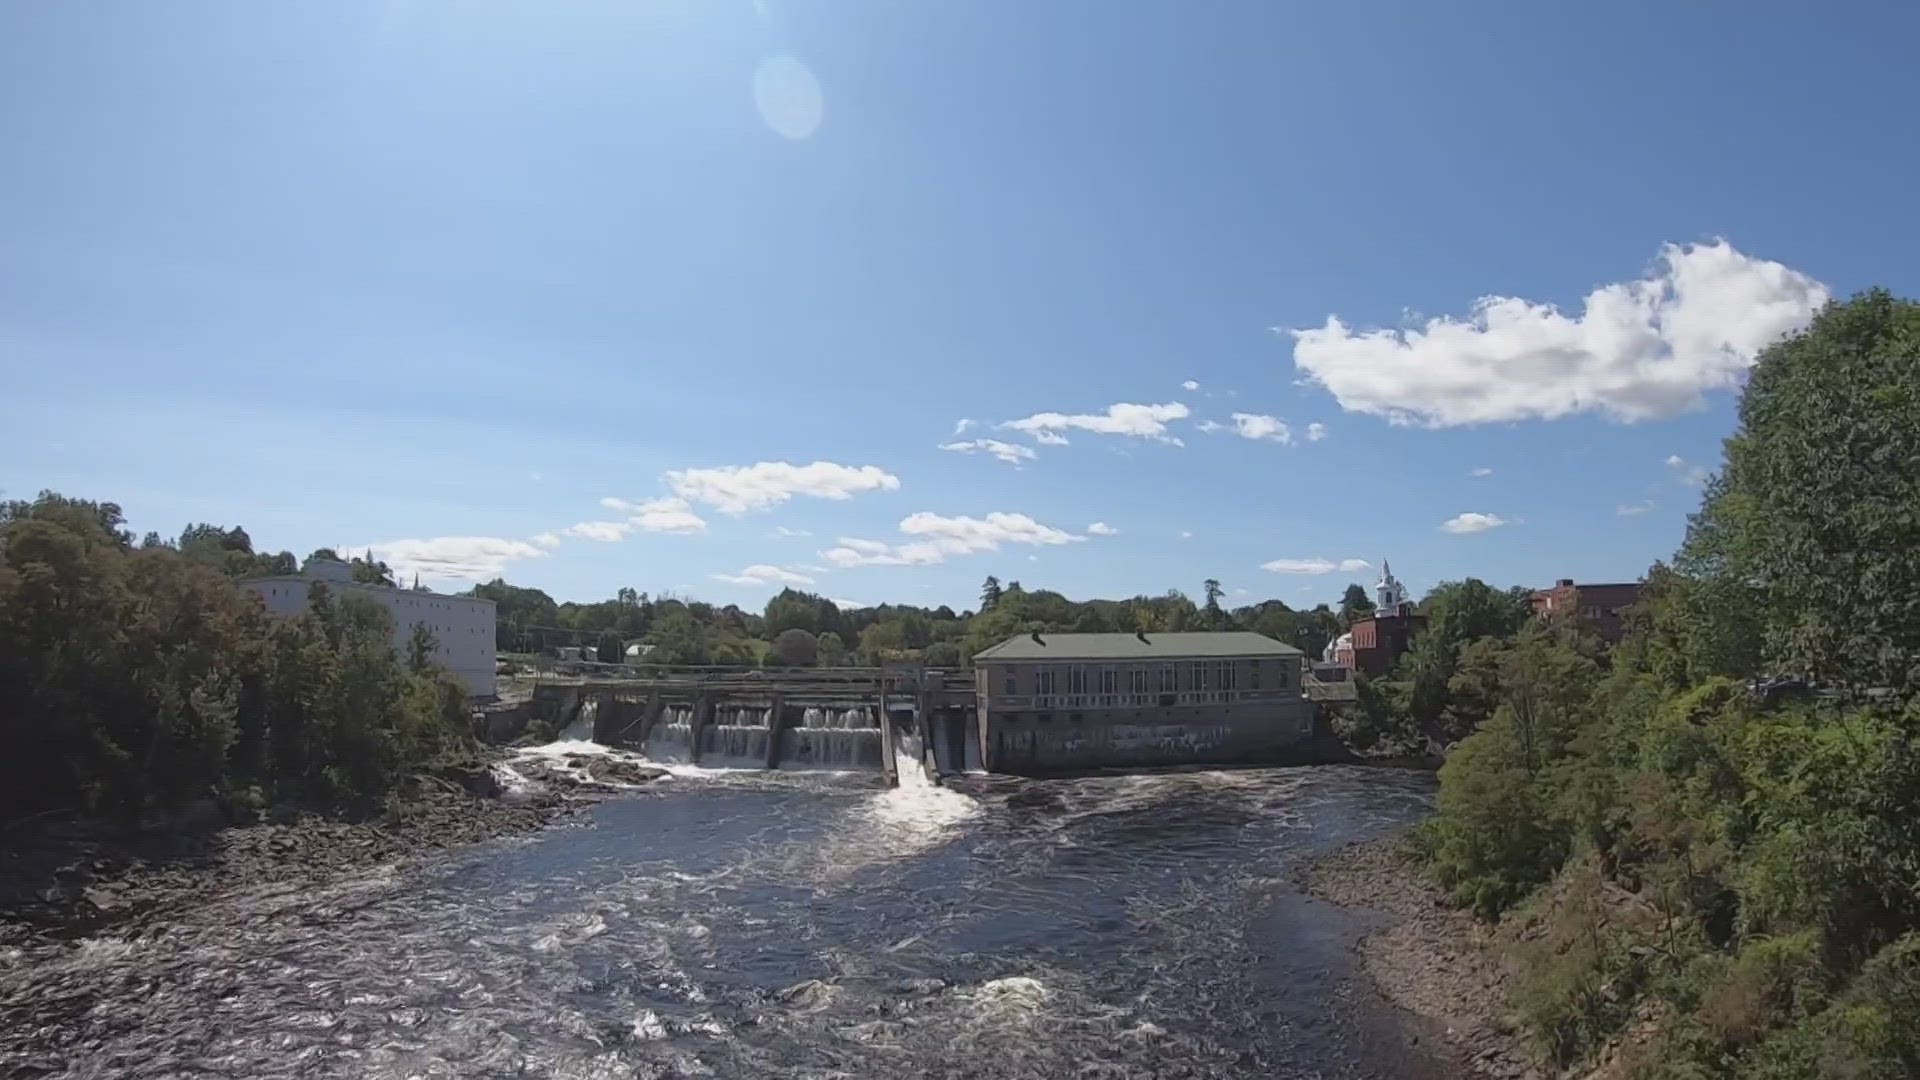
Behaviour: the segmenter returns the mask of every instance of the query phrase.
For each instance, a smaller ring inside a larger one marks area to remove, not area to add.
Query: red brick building
[[[1379,677],[1388,673],[1397,659],[1411,648],[1414,637],[1426,627],[1426,616],[1414,612],[1408,606],[1392,613],[1376,614],[1372,617],[1355,621],[1351,627],[1353,668],[1372,677]]]
[[[1347,633],[1331,644],[1326,659],[1375,678],[1388,673],[1398,658],[1410,649],[1415,636],[1425,628],[1426,616],[1418,614],[1405,588],[1391,573],[1390,566],[1383,560],[1381,576],[1375,587],[1376,610],[1371,616],[1354,620]]]
[[[1552,588],[1533,592],[1531,600],[1533,614],[1541,619],[1574,619],[1609,643],[1617,644],[1626,636],[1625,612],[1640,601],[1643,586],[1639,583],[1576,584],[1572,579],[1560,579]]]

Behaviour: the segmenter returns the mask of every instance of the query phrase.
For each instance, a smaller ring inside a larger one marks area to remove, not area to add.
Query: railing
[[[1187,691],[1163,693],[1012,695],[988,695],[985,701],[990,709],[1007,711],[1177,707],[1222,704],[1249,704],[1295,700],[1302,696],[1303,691],[1290,689],[1235,691]]]

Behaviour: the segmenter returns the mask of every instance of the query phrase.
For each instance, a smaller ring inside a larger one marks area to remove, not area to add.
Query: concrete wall
[[[1284,761],[1288,749],[1304,742],[1313,734],[1314,706],[1302,696],[1287,699],[1235,704],[1039,712],[996,712],[983,708],[980,733],[983,763],[989,771],[1020,773],[1195,764],[1255,764]]]
[[[453,673],[477,697],[492,697],[495,693],[495,606],[492,601],[353,583],[315,566],[321,573],[249,579],[241,584],[259,597],[269,614],[288,618],[306,612],[309,589],[315,580],[324,580],[335,596],[358,595],[376,603],[388,612],[394,622],[393,643],[396,650],[404,654],[416,624],[424,623],[436,639],[435,661]]]

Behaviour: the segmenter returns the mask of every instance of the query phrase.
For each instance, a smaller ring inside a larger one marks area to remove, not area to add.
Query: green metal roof
[[[1022,633],[976,654],[973,660],[1113,660],[1179,658],[1217,658],[1258,656],[1300,656],[1301,650],[1263,635],[1247,631],[1221,632],[1148,633],[1143,636],[1129,633],[1051,633],[1043,631],[1037,637]]]

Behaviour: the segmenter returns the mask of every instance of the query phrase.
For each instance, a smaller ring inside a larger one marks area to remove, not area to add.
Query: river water
[[[1347,949],[1370,919],[1304,897],[1293,882],[1302,857],[1415,820],[1430,807],[1431,778],[1390,771],[1325,767],[1041,781],[969,776],[955,791],[923,784],[882,791],[871,774],[729,773],[689,769],[593,808],[580,823],[467,850],[405,871],[372,872],[322,891],[255,890],[228,898],[135,940],[103,936],[33,967],[0,968],[0,992],[11,998],[81,980],[89,989],[36,1031],[0,1033],[0,1074],[24,1047],[73,1076],[364,1077],[969,1077],[1000,1078],[1438,1076],[1408,1053],[1404,1022],[1364,990]]]

